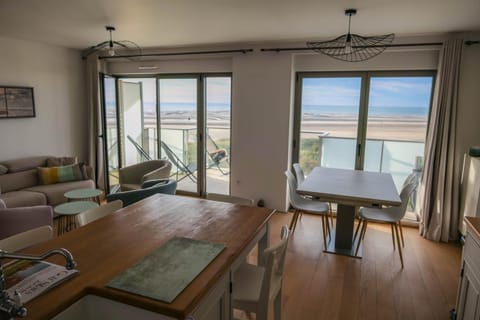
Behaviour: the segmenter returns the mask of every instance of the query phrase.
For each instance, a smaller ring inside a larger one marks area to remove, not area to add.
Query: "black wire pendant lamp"
[[[112,36],[112,32],[115,31],[115,27],[111,26],[106,26],[105,28],[109,33],[109,40],[104,41],[96,45],[90,47],[84,50],[82,54],[82,58],[84,59],[94,52],[101,51],[112,57],[114,56],[118,56],[119,51],[127,52],[132,55],[142,55],[142,50],[140,46],[133,42],[128,40],[124,40],[114,41]],[[128,59],[132,60],[131,58]]]
[[[356,14],[357,10],[355,9],[345,9],[345,15],[349,17],[348,33],[328,41],[315,41],[307,42],[307,46],[313,50],[329,56],[336,59],[349,62],[358,62],[367,60],[372,58],[383,52],[392,42],[395,36],[393,33],[385,35],[366,37],[350,33],[351,21],[351,17]]]

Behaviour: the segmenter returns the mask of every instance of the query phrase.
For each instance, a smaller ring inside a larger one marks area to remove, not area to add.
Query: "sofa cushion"
[[[62,203],[66,202],[68,200],[64,197],[64,193],[75,189],[86,188],[95,188],[95,183],[91,180],[83,180],[79,181],[74,181],[54,184],[44,185],[40,185],[28,188],[25,190],[44,193],[47,198],[47,203],[52,206],[55,206]]]
[[[49,167],[54,167],[70,165],[77,163],[77,157],[51,157],[46,160],[46,166]]]
[[[39,167],[38,170],[39,180],[40,184],[44,185],[57,183],[62,182],[76,181],[80,180],[84,180],[85,178],[82,168],[85,165],[75,164],[73,165],[64,166],[56,167]]]
[[[12,191],[20,190],[29,187],[34,186],[38,184],[38,179],[37,168],[20,172],[10,173],[4,175],[0,175],[0,186],[3,194]]]
[[[47,205],[47,198],[43,193],[28,191],[20,190],[22,191],[15,191],[4,193],[0,195],[0,199],[4,202],[7,208],[12,208],[30,206],[43,205]]]
[[[39,157],[34,157],[22,158],[13,160],[3,161],[0,164],[8,168],[8,173],[11,173],[23,171],[36,168],[41,166],[45,166],[46,164],[46,159],[52,157],[50,156],[37,156]]]

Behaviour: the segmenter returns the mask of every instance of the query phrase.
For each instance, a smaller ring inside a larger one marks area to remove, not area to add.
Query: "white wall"
[[[171,60],[164,58],[156,63],[150,61],[144,64],[155,64],[160,68],[152,73],[198,72],[232,72],[232,118],[231,189],[232,195],[265,200],[266,206],[280,210],[286,210],[286,181],[283,172],[290,166],[290,146],[292,138],[292,116],[294,92],[294,79],[296,71],[391,70],[431,70],[437,68],[439,48],[432,47],[419,49],[399,49],[388,51],[371,60],[360,63],[349,63],[341,62],[319,54],[291,53],[270,53],[257,51],[244,55],[233,55],[229,58],[224,57],[203,59]],[[480,114],[480,91],[477,86],[480,81],[480,62],[479,55],[480,45],[466,48],[462,69],[459,103],[459,119],[465,123],[458,134],[460,150],[466,149],[473,144],[480,145],[480,127],[477,122]],[[138,63],[112,63],[109,70],[115,73],[121,73],[138,70]],[[427,43],[433,39],[425,39]]]
[[[233,57],[232,120],[232,159],[231,190],[232,194],[258,200],[263,199],[267,207],[285,210],[286,206],[286,180],[284,172],[288,166],[289,155],[290,109],[292,104],[293,88],[292,56],[267,53],[242,56]]]
[[[20,157],[39,155],[76,155],[82,160],[86,159],[86,120],[84,76],[84,67],[78,51],[34,42],[0,37],[1,46],[0,53],[0,85],[9,86],[26,86],[34,88],[34,94],[36,114],[36,118],[10,119],[0,119],[0,160],[14,159]]]
[[[458,121],[457,129],[456,150],[457,158],[462,159],[463,154],[468,151],[471,146],[480,146],[480,44],[469,46],[465,46],[463,51],[462,64],[460,74],[460,82],[458,94],[457,116]],[[477,40],[480,39],[480,35],[478,35]]]

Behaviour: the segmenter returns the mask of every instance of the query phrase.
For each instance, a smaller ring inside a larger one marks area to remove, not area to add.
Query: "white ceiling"
[[[114,40],[131,40],[143,47],[168,47],[211,44],[240,43],[262,41],[285,41],[301,39],[324,39],[346,33],[348,20],[343,11],[348,8],[357,8],[358,14],[352,18],[352,32],[364,35],[392,33],[403,35],[469,31],[480,31],[480,0],[275,0],[5,0],[0,0],[0,36],[38,41],[73,48],[82,49],[106,40],[108,35],[103,26],[115,25]]]

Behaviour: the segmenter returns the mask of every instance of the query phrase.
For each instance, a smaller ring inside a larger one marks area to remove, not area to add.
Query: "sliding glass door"
[[[199,79],[195,77],[174,77],[162,78],[158,80],[159,96],[161,152],[161,158],[167,158],[172,164],[172,172],[175,178],[178,182],[178,189],[194,193],[198,193],[198,159],[197,154],[199,142],[198,139],[198,128],[199,124],[197,120],[199,111],[198,96],[199,90],[198,85]]]
[[[292,160],[300,163],[307,175],[314,166],[354,169],[391,173],[399,192],[407,176],[419,177],[422,169],[427,125],[434,80],[434,71],[412,71],[409,72],[297,73],[297,79],[293,149]]]
[[[296,112],[298,132],[298,160],[307,175],[315,166],[320,165],[327,167],[349,169],[355,169],[358,127],[360,112],[360,103],[362,80],[360,76],[352,74],[343,76],[327,75],[323,77],[302,77],[299,88],[301,100]]]
[[[118,183],[118,168],[153,159],[168,159],[172,164],[171,178],[178,181],[178,192],[199,195],[209,192],[225,194],[230,194],[230,121],[231,99],[231,77],[227,75],[161,75],[144,78],[104,76],[102,83],[104,92],[105,128],[107,143],[107,158],[110,187]]]

